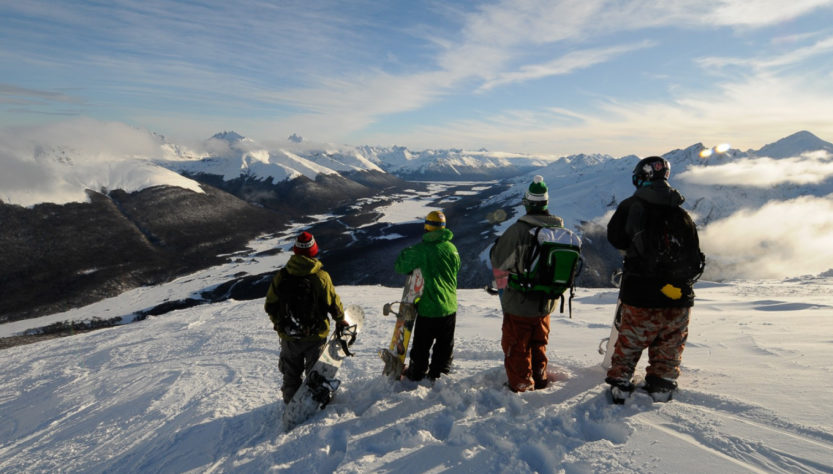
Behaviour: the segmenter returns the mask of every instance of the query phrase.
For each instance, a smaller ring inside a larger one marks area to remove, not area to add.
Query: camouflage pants
[[[690,308],[643,308],[627,305],[622,303],[617,319],[619,326],[619,334],[611,361],[611,367],[606,375],[611,378],[630,380],[644,349],[648,348],[649,364],[646,370],[647,374],[673,380],[678,379],[683,349],[687,340]]]

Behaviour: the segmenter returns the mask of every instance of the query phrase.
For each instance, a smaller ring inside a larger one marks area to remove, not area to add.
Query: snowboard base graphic
[[[402,374],[409,344],[417,313],[416,303],[423,291],[424,281],[421,271],[418,267],[408,275],[405,283],[401,300],[397,302],[386,303],[383,308],[383,315],[394,314],[396,317],[396,322],[389,347],[379,351],[380,358],[384,361],[383,375],[387,376],[391,381],[399,380]],[[394,306],[398,306],[398,311],[394,311]]]

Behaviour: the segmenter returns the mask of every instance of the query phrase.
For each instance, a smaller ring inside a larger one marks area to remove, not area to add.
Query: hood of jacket
[[[449,229],[445,228],[440,229],[424,233],[422,237],[422,241],[428,243],[437,243],[447,241],[452,241],[454,233]]]
[[[519,218],[519,221],[529,224],[534,227],[563,227],[563,219],[557,216],[548,214],[539,214],[527,214]]]
[[[681,193],[669,185],[667,181],[663,180],[651,181],[650,184],[639,188],[635,191],[634,196],[652,204],[664,206],[680,206],[685,200]]]
[[[291,256],[286,265],[286,269],[290,274],[298,276],[304,276],[318,272],[324,265],[317,259],[295,254]]]

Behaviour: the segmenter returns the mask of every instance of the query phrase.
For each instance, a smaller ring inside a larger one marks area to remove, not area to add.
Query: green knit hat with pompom
[[[532,182],[529,187],[524,196],[524,205],[529,208],[533,208],[542,210],[546,210],[548,206],[548,188],[541,175],[535,175]]]

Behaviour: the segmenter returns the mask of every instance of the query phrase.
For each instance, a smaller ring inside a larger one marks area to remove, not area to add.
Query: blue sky
[[[800,130],[809,130],[825,140],[833,140],[833,0],[698,0],[650,1],[599,0],[478,2],[474,1],[208,1],[0,1],[0,127],[32,126],[80,117],[120,122],[158,132],[187,144],[229,129],[263,142],[284,140],[293,133],[312,141],[354,145],[399,145],[415,149],[456,147],[561,155],[574,153],[657,154],[703,141],[706,146],[727,142],[740,149],[756,148]]]

